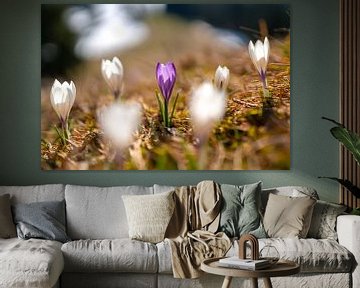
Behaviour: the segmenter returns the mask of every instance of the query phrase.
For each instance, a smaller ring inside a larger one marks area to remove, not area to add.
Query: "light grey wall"
[[[338,186],[330,181],[316,178],[320,175],[337,176],[339,168],[338,145],[331,137],[329,131],[330,125],[321,119],[321,115],[338,119],[339,58],[338,7],[338,0],[289,0],[285,2],[291,5],[291,158],[291,171],[207,171],[203,172],[191,171],[131,171],[127,172],[115,171],[84,171],[80,172],[62,171],[40,171],[40,5],[41,1],[36,1],[3,0],[0,9],[0,85],[0,164],[0,185],[22,185],[44,183],[66,183],[103,186],[140,184],[149,185],[155,183],[176,185],[195,183],[204,179],[212,179],[224,183],[244,184],[254,181],[262,180],[265,187],[284,185],[307,185],[316,188],[324,200],[338,201]],[[262,0],[258,3],[278,3],[279,1]],[[256,1],[239,1],[234,3],[257,3]],[[42,1],[44,3],[62,3],[59,1]],[[96,2],[89,0],[82,3]],[[70,3],[81,3],[75,0]]]

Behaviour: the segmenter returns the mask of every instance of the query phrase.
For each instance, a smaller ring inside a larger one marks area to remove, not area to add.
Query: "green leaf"
[[[179,95],[179,91],[176,95],[176,97],[174,101],[172,110],[170,118],[170,123],[172,126],[172,121],[176,106]]]
[[[331,119],[323,117],[323,119],[330,121],[336,124],[338,126],[336,127],[332,127],[330,131],[332,135],[346,147],[352,154],[359,165],[360,165],[360,136],[353,132],[349,130],[343,125]]]
[[[161,117],[162,117],[164,124],[165,122],[164,106],[164,105],[163,101],[161,99],[158,91],[155,92],[155,93],[157,100],[160,112]]]
[[[324,178],[333,180],[338,182],[339,183],[351,192],[356,198],[360,198],[360,188],[354,185],[351,181],[334,177],[318,177],[320,178]]]

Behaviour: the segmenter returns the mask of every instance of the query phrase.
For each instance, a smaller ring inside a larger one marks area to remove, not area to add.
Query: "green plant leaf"
[[[360,136],[356,134],[356,133],[349,130],[343,125],[331,119],[325,117],[321,117],[324,119],[332,122],[336,124],[338,126],[331,128],[330,133],[347,148],[352,154],[359,165],[360,165]]]
[[[174,101],[171,114],[170,119],[170,123],[172,126],[172,121],[176,106],[179,95],[179,91],[176,95],[176,97]]]
[[[356,198],[360,198],[360,188],[354,185],[351,181],[334,177],[317,177],[320,178],[324,178],[333,180],[338,182],[339,183],[351,192]]]
[[[155,93],[157,100],[160,112],[160,114],[165,124],[164,106],[164,104],[160,97],[159,93],[157,90]]]

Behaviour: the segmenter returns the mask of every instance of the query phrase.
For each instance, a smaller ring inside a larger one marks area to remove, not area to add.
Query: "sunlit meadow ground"
[[[148,39],[144,45],[127,52],[108,56],[109,60],[116,55],[122,61],[125,73],[124,80],[123,101],[136,101],[142,104],[144,115],[142,123],[134,142],[125,155],[124,169],[199,169],[197,141],[193,133],[188,107],[188,102],[192,89],[206,80],[211,81],[218,65],[227,65],[231,74],[228,92],[227,110],[224,119],[213,130],[209,138],[206,169],[223,170],[290,169],[290,36],[280,39],[270,38],[270,58],[268,68],[268,82],[273,104],[272,113],[266,117],[263,116],[262,88],[256,71],[249,57],[246,45],[242,48],[228,46],[217,40],[212,31],[203,24],[192,24],[161,18],[149,20],[151,31],[161,31]],[[110,169],[117,169],[112,149],[104,139],[96,120],[99,109],[115,101],[100,73],[100,60],[84,63],[69,73],[70,77],[62,80],[73,80],[77,88],[76,100],[70,114],[70,122],[72,134],[68,144],[64,146],[58,141],[54,125],[58,125],[58,119],[50,104],[49,98],[51,86],[55,79],[43,79],[41,95],[41,137],[41,166],[43,170],[56,169],[93,169],[97,170]],[[155,75],[155,67],[157,62],[173,61],[177,68],[177,81],[173,92],[181,91],[171,130],[166,130],[159,122],[157,101],[154,93],[157,86]]]

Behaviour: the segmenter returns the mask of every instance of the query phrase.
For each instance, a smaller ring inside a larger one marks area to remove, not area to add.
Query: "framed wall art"
[[[234,4],[230,5],[166,4],[94,4],[82,5],[42,4],[41,12],[41,170],[282,170],[290,168],[290,5],[256,5]]]

